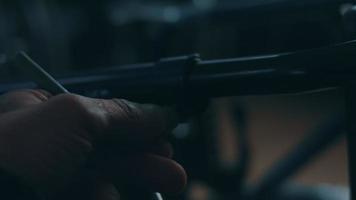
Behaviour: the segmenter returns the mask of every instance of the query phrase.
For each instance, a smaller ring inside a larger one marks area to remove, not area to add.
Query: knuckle
[[[24,90],[23,93],[35,98],[43,102],[47,101],[51,96],[52,95],[48,92],[44,90],[35,90],[31,89],[29,90]]]
[[[58,102],[57,101],[57,105],[61,105],[59,109],[62,111],[60,112],[66,112],[68,117],[78,126],[86,128],[91,131],[96,132],[104,126],[104,124],[103,120],[97,112],[93,111],[94,110],[90,107],[92,106],[89,101],[91,100],[89,100],[84,97],[78,95],[70,94],[61,94],[56,97]]]
[[[60,104],[61,105],[70,110],[75,110],[76,112],[79,111],[83,111],[83,108],[84,106],[79,96],[71,94],[61,94],[56,97],[57,100]]]
[[[119,109],[118,111],[122,119],[127,122],[126,126],[137,132],[142,133],[148,134],[149,137],[159,135],[165,133],[168,129],[168,124],[167,120],[168,120],[163,111],[160,107],[152,105],[146,104],[138,104],[134,103],[124,100],[120,99],[116,99],[115,101]]]
[[[31,106],[35,105],[40,104],[47,101],[50,97],[49,93],[46,93],[46,92],[42,90],[37,90],[27,89],[25,90],[20,90],[14,91],[4,94],[0,96],[0,113],[4,113]]]
[[[34,99],[42,101],[44,101],[48,100],[49,96],[49,93],[44,91],[44,90],[24,89],[25,90],[21,90],[10,92],[8,93],[3,95],[2,97],[10,100],[13,99],[19,99],[19,98],[24,100],[27,99]]]
[[[122,99],[114,99],[113,101],[115,102],[118,108],[120,113],[124,119],[131,121],[140,121],[142,117],[142,112],[137,106],[132,103]]]
[[[80,96],[71,94],[61,94],[60,96],[59,94],[57,98],[58,102],[58,106],[59,104],[62,110],[70,114],[72,117],[77,118],[90,119],[93,117],[93,113],[91,112],[90,111],[88,107]]]

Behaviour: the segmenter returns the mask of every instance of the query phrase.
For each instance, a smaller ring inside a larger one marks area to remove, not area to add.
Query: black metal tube
[[[302,92],[308,90],[318,89],[328,87],[334,87],[343,85],[346,80],[354,79],[356,71],[356,48],[355,41],[354,41],[330,47],[293,53],[287,53],[275,55],[237,59],[202,62],[200,67],[196,68],[191,79],[193,89],[209,96],[228,96],[232,94],[239,95],[252,95]]]
[[[346,81],[354,79],[356,72],[356,41],[344,43],[323,48],[291,53],[287,53],[255,57],[198,62],[190,70],[186,77],[189,93],[201,98],[205,98],[225,96],[252,95],[283,93],[293,93],[329,87],[343,86]],[[57,78],[62,85],[73,92],[90,96],[105,97],[117,97],[144,102],[171,104],[175,102],[181,93],[182,68],[186,67],[185,62],[167,59],[164,63],[169,66],[160,66],[156,63],[151,63],[108,69],[77,74],[69,77]],[[7,84],[0,84],[0,93],[14,89],[35,87],[30,83],[11,83]]]

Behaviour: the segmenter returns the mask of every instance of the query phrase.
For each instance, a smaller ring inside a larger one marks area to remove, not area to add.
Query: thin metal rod
[[[20,52],[16,55],[15,60],[15,66],[22,71],[25,75],[30,76],[30,77],[38,86],[38,87],[46,90],[51,93],[55,95],[63,93],[69,93],[67,89],[66,89],[56,80],[48,73],[38,64],[34,61],[24,52]]]

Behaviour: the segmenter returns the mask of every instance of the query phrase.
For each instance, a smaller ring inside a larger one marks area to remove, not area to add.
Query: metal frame
[[[127,98],[131,100],[163,104],[175,104],[179,107],[182,103],[192,109],[196,108],[195,104],[213,97],[226,96],[239,96],[252,94],[257,95],[281,93],[293,93],[331,87],[346,87],[348,94],[348,143],[350,170],[350,176],[352,199],[356,197],[356,137],[356,84],[355,80],[356,70],[356,41],[343,43],[321,48],[295,52],[253,57],[210,61],[202,61],[196,56],[186,56],[174,58],[164,59],[156,63],[148,63],[123,67],[115,67],[99,71],[86,72],[59,79],[63,86],[76,93],[97,97],[115,97]],[[305,163],[305,159],[298,158],[298,150],[305,150],[311,157],[319,151],[327,147],[337,134],[328,130],[317,132],[318,137],[312,137],[296,149],[291,160],[285,160],[284,164],[277,165],[277,173],[273,172],[262,183],[260,189],[270,182],[276,183],[269,188],[274,187]],[[36,87],[32,82],[19,82],[0,84],[0,93],[15,89]],[[331,130],[343,129],[339,122]],[[184,114],[196,111],[189,112],[185,109]],[[278,174],[278,172],[285,172],[285,174]],[[10,58],[9,65],[13,64]]]

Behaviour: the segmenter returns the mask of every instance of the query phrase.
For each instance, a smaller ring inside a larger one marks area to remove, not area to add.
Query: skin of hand
[[[89,98],[72,94],[67,94],[52,96],[43,90],[25,90],[13,92],[0,96],[0,168],[14,175],[33,188],[39,193],[49,198],[74,199],[115,200],[119,199],[120,189],[117,185],[132,185],[139,188],[166,193],[179,193],[184,187],[186,183],[186,174],[183,168],[172,159],[172,148],[164,139],[164,135],[168,134],[176,125],[175,114],[169,109],[151,105],[138,104],[118,99],[105,100]]]

